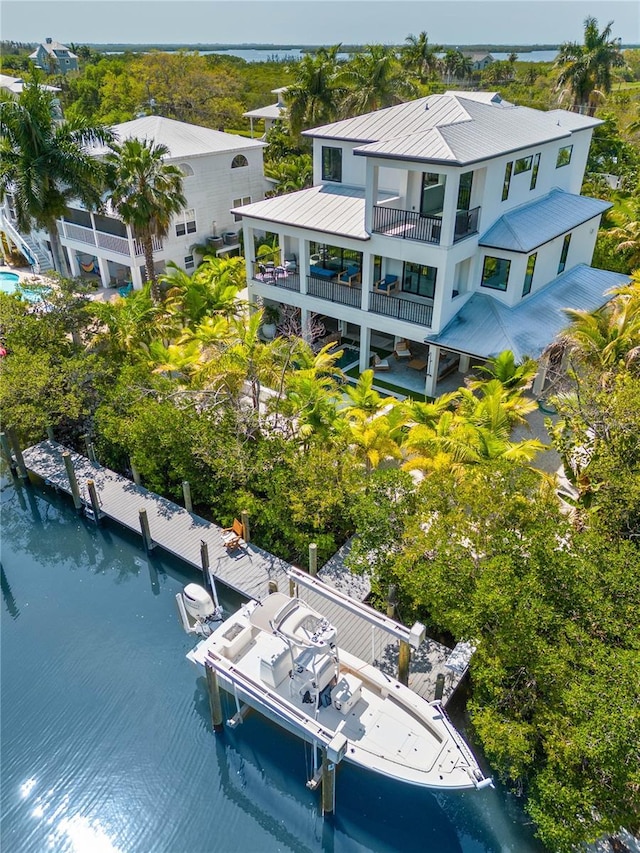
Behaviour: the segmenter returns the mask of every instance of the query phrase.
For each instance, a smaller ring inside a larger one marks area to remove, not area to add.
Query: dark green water
[[[240,728],[217,737],[211,734],[205,683],[184,656],[192,644],[179,625],[173,596],[187,582],[199,579],[163,554],[148,560],[137,540],[110,526],[98,528],[74,514],[68,501],[47,490],[17,486],[5,478],[2,489],[1,812],[2,853],[60,852],[69,853],[240,853],[290,851],[465,853],[538,853],[517,807],[499,791],[432,794],[388,782],[344,765],[337,774],[337,814],[331,822],[320,818],[318,794],[305,789],[310,757],[303,744],[253,713]],[[238,600],[222,596],[224,606],[235,609]]]

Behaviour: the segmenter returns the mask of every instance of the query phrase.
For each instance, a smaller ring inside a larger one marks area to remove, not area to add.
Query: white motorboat
[[[197,665],[214,669],[223,688],[280,725],[309,742],[324,747],[355,764],[393,779],[428,788],[450,790],[485,787],[493,783],[483,775],[471,750],[451,722],[439,702],[427,702],[405,686],[364,661],[338,648],[335,627],[303,601],[275,592],[261,602],[251,601],[221,624],[186,656]]]

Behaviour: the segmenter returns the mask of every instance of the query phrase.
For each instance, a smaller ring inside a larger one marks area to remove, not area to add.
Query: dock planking
[[[140,509],[146,510],[151,536],[154,544],[201,571],[201,540],[208,544],[210,570],[215,579],[246,597],[260,599],[268,595],[270,583],[275,583],[279,590],[287,592],[289,585],[287,573],[290,564],[248,542],[234,550],[227,550],[222,541],[222,529],[169,500],[133,483],[128,479],[73,451],[69,450],[84,507],[91,508],[87,484],[90,479],[95,483],[101,514],[140,535]],[[389,640],[388,634],[311,590],[300,589],[300,597],[325,616],[337,629],[340,646],[350,653],[374,664],[390,675],[397,674],[398,642]],[[412,690],[430,702],[434,698],[437,674],[445,675],[443,700],[446,704],[464,676],[445,666],[451,650],[428,637],[417,651],[413,652],[409,683]],[[23,455],[27,470],[55,488],[70,495],[71,490],[62,455],[68,449],[50,439],[24,450]],[[340,551],[318,574],[321,580],[363,601],[369,589],[368,579],[348,579],[349,572],[343,562],[345,552]]]

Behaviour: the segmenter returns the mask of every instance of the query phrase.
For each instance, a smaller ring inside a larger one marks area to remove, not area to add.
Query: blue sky
[[[0,14],[2,39],[41,42],[47,35],[62,42],[85,42],[264,43],[319,44],[380,42],[385,43],[402,43],[408,34],[426,30],[433,43],[457,44],[514,42],[522,44],[553,43],[581,39],[583,19],[588,15],[596,16],[601,26],[614,19],[613,35],[628,43],[640,43],[640,3],[634,0],[461,0],[263,0],[74,0],[2,0]]]

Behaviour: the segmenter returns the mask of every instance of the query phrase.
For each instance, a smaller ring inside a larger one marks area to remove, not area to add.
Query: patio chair
[[[408,343],[406,339],[402,339],[396,343],[394,353],[396,359],[412,359],[412,353]]]
[[[133,289],[133,285],[131,281],[122,286],[118,288],[118,292],[121,297],[125,298],[131,293]]]
[[[338,281],[351,287],[355,283],[360,283],[360,269],[357,265],[347,266],[347,269],[341,272],[338,276]]]
[[[242,522],[235,518],[231,527],[222,529],[222,535],[223,543],[228,550],[234,550],[244,543],[244,528]]]
[[[390,370],[390,364],[387,358],[381,359],[377,353],[374,353],[373,358],[373,371],[386,371]]]
[[[398,275],[386,274],[383,278],[376,282],[373,286],[374,291],[387,294],[388,295],[397,289],[399,282]]]

